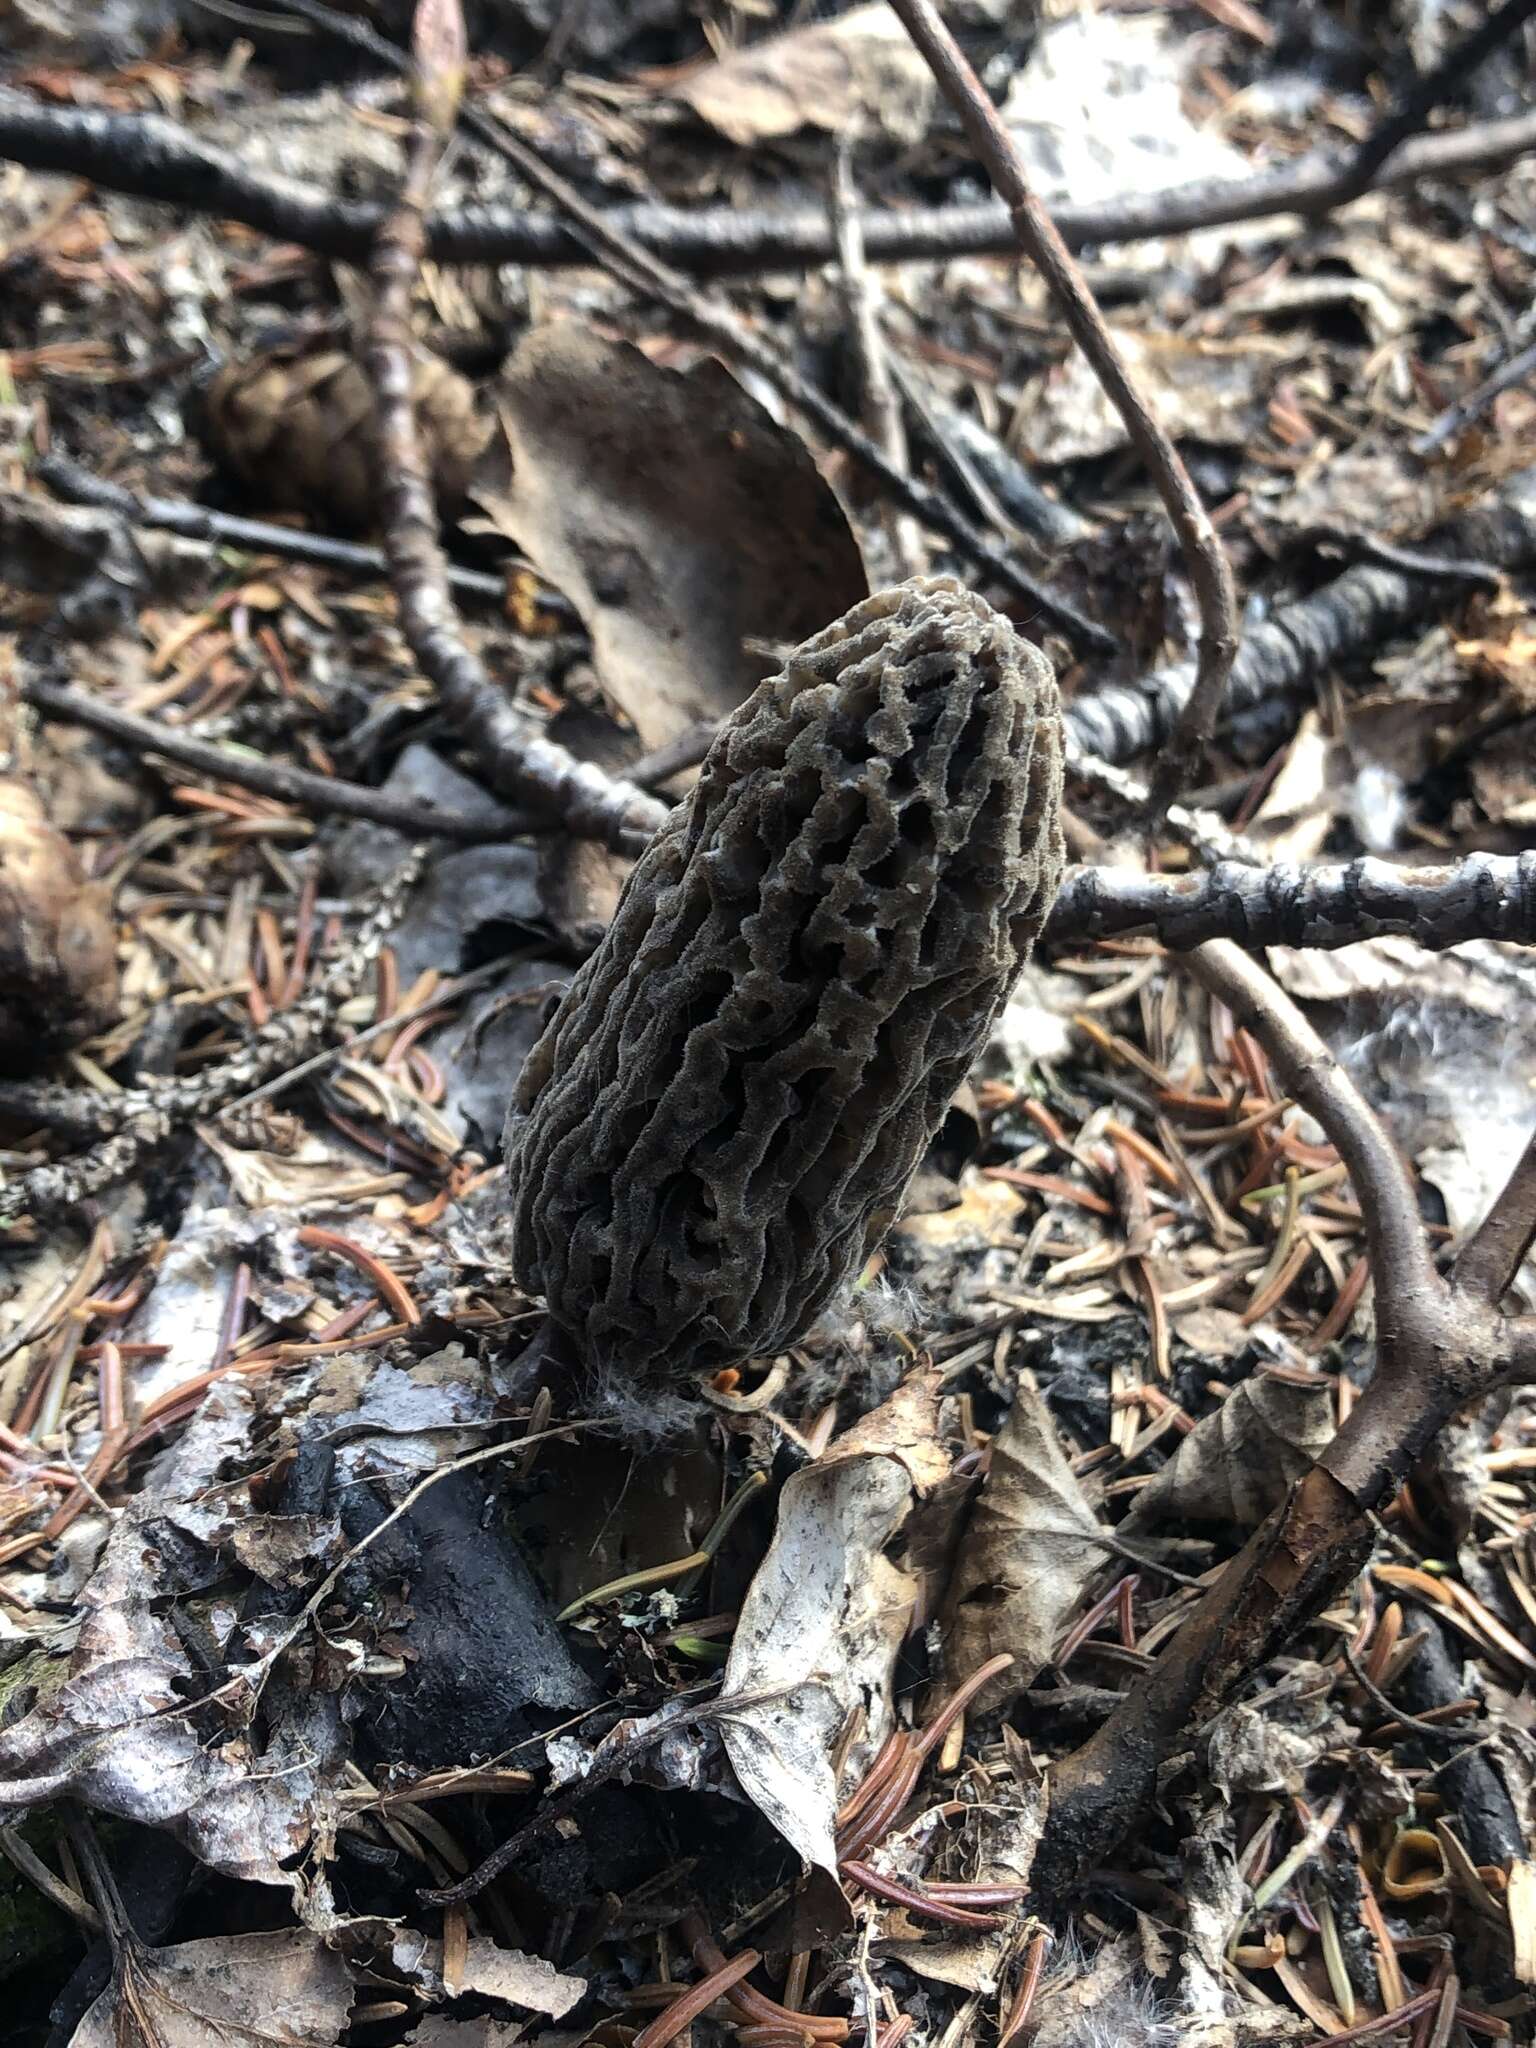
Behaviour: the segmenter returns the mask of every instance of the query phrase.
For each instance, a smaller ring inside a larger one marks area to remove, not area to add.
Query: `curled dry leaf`
[[[372,390],[362,366],[345,349],[281,347],[223,367],[208,384],[199,409],[198,428],[212,455],[272,505],[313,513],[355,530],[373,526],[377,512],[375,427]],[[463,501],[475,463],[489,440],[492,426],[479,409],[474,388],[442,359],[422,348],[415,357],[413,395],[435,489],[445,508]]]
[[[168,1948],[129,1948],[118,1973],[83,2016],[70,2048],[119,2048],[123,2042],[151,2042],[158,2048],[208,2048],[209,2043],[240,2043],[247,2048],[333,2048],[346,2025],[354,1987],[344,1962],[306,1929],[195,1941]]]
[[[49,820],[37,792],[19,780],[0,777],[0,1070],[14,1073],[103,1029],[117,1013],[118,973],[108,890],[87,880],[75,849]]]
[[[743,147],[810,128],[833,134],[874,122],[897,142],[918,143],[926,133],[935,95],[931,75],[893,11],[883,2],[856,7],[836,20],[811,23],[728,55],[679,84],[674,94],[720,134]]]
[[[1234,1819],[1225,1805],[1215,1805],[1202,1814],[1184,1843],[1183,1891],[1188,1905],[1183,1952],[1183,2008],[1188,2019],[1220,2024],[1227,2012],[1228,1953],[1250,1910],[1252,1894],[1237,1869]]]
[[[855,1710],[862,1711],[865,1727],[849,1763],[861,1769],[891,1725],[891,1672],[912,1611],[916,1582],[885,1554],[916,1503],[946,1476],[949,1461],[936,1439],[939,1375],[918,1373],[784,1486],[775,1536],[742,1605],[721,1696],[722,1705],[742,1701],[722,1719],[724,1745],[741,1787],[806,1862],[836,1874],[833,1821],[839,1795],[831,1760]]]
[[[981,1712],[1012,1700],[1050,1659],[1063,1626],[1106,1555],[1102,1542],[1082,1539],[1100,1535],[1099,1525],[1060,1446],[1049,1412],[1034,1385],[1020,1380],[1009,1415],[992,1446],[990,1470],[961,1543],[944,1616],[945,1667],[954,1684],[1001,1650],[1012,1654],[1016,1661],[977,1697]]]
[[[1140,1493],[1124,1526],[1145,1526],[1160,1518],[1232,1523],[1254,1528],[1282,1501],[1290,1485],[1309,1469],[1331,1440],[1335,1425],[1331,1386],[1322,1379],[1307,1385],[1260,1373],[1242,1383],[1180,1443],[1175,1455]]]
[[[504,487],[483,484],[473,494],[495,528],[514,539],[574,604],[589,632],[599,680],[651,749],[735,709],[774,665],[770,656],[748,650],[746,641],[797,642],[846,611],[868,592],[859,551],[840,506],[799,437],[777,425],[717,362],[706,361],[684,376],[658,367],[628,343],[612,342],[571,323],[556,322],[530,332],[503,373],[497,390],[512,468]]]
[[[441,1937],[426,1937],[408,1928],[394,1932],[389,1962],[432,2002],[447,1997],[471,1996],[493,1998],[527,2012],[558,2020],[571,2010],[587,1992],[583,1978],[561,1972],[548,1960],[520,1951],[500,1949],[486,1936],[470,1935],[450,1988],[443,1978],[444,1944]]]

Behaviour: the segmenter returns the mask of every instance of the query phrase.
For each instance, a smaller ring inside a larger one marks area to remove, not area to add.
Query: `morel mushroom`
[[[611,927],[567,991],[522,1071],[507,1123],[515,1270],[601,1373],[672,1380],[779,1349],[800,1337],[875,1246],[1042,927],[1061,876],[1061,737],[1057,692],[1048,662],[997,613],[951,578],[920,579],[868,599],[791,654],[722,727],[691,796],[674,811],[632,872]]]

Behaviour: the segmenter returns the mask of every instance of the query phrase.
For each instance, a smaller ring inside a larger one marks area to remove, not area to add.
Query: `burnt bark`
[[[32,169],[88,179],[103,189],[237,221],[269,235],[353,262],[366,259],[388,208],[377,202],[346,200],[294,179],[254,172],[233,156],[161,117],[47,106],[14,92],[0,96],[0,157]],[[1316,218],[1359,194],[1349,183],[1349,164],[1329,152],[1239,181],[1208,181],[1054,210],[1056,225],[1071,248],[1084,249],[1282,214]],[[611,210],[611,225],[670,262],[693,273],[719,275],[818,265],[834,255],[832,228],[824,208],[759,211],[640,204]],[[462,205],[428,218],[429,253],[436,259],[462,263],[515,262],[546,267],[582,265],[590,259],[580,238],[553,213],[496,203]],[[897,261],[1008,253],[1014,245],[1010,217],[1000,204],[975,204],[861,212],[868,261]],[[1493,169],[1536,147],[1536,112],[1404,142],[1369,182],[1374,190]]]
[[[1247,627],[1226,688],[1224,708],[1228,716],[1270,698],[1303,695],[1332,667],[1362,656],[1444,604],[1444,584],[1435,576],[1363,562],[1348,569],[1325,587],[1276,611],[1272,617]],[[1167,737],[1194,684],[1194,662],[1180,660],[1135,681],[1077,698],[1065,711],[1069,742],[1084,751],[1116,763],[1153,750]],[[1513,475],[1481,505],[1436,529],[1423,544],[1439,555],[1513,570],[1536,562],[1536,467]]]
[[[1047,925],[1045,940],[1057,943],[1146,932],[1174,951],[1188,951],[1212,939],[1227,938],[1249,949],[1276,944],[1332,950],[1371,937],[1401,934],[1435,951],[1476,939],[1536,942],[1536,851],[1513,856],[1474,855],[1445,866],[1406,867],[1366,856],[1346,865],[1303,867],[1287,864],[1259,867],[1223,861],[1204,871],[1173,877],[1101,866],[1069,869]]]

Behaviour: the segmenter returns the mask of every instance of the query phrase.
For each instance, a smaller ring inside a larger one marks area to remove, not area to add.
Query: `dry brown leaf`
[[[1049,1412],[1034,1385],[1021,1380],[1006,1422],[993,1443],[988,1477],[961,1542],[944,1618],[945,1667],[951,1682],[959,1683],[995,1653],[1007,1651],[1016,1661],[977,1697],[981,1712],[1014,1699],[1051,1657],[1062,1628],[1106,1554],[1099,1536],[1099,1525],[1060,1446]]]
[[[716,361],[705,361],[685,375],[656,367],[637,349],[563,321],[533,329],[504,371],[498,390],[512,473],[473,492],[495,529],[512,538],[576,607],[590,635],[601,685],[652,749],[735,708],[774,665],[769,655],[747,651],[746,640],[797,643],[864,597],[868,582],[847,520],[800,438],[776,424]]]
[[[207,2048],[210,2043],[239,2043],[249,2048],[333,2048],[346,2025],[353,1993],[350,1975],[342,1960],[309,1931],[292,1930],[190,1942],[169,1948],[128,1950],[121,1972],[89,2008],[73,2036],[71,2048],[119,2048],[123,2042],[151,2041],[159,2048]]]
[[[885,1554],[919,1497],[947,1475],[949,1461],[937,1440],[938,1373],[913,1374],[884,1405],[863,1419],[783,1487],[774,1539],[743,1601],[720,1702],[743,1701],[723,1719],[723,1744],[743,1790],[808,1864],[836,1873],[833,1819],[839,1793],[831,1759],[856,1707],[864,1712],[864,1733],[851,1761],[859,1769],[890,1728],[893,1663],[911,1616],[916,1582]]]
[[[1180,1444],[1173,1457],[1140,1493],[1124,1526],[1144,1527],[1158,1518],[1229,1522],[1252,1529],[1283,1500],[1290,1485],[1308,1469],[1333,1438],[1335,1423],[1331,1384],[1321,1378],[1309,1386],[1261,1373],[1239,1384]]]
[[[915,144],[926,133],[935,93],[930,73],[892,9],[882,1],[850,10],[836,20],[816,22],[732,52],[680,84],[673,93],[727,140],[744,147],[809,128],[835,133],[873,122],[895,141]]]

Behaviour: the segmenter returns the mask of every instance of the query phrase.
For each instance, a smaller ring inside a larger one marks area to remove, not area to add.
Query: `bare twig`
[[[88,179],[99,188],[234,221],[328,256],[356,262],[367,258],[386,208],[373,201],[339,199],[322,188],[259,171],[162,117],[56,106],[8,92],[0,98],[0,157],[32,169]],[[1360,196],[1349,162],[1325,151],[1237,180],[1204,180],[1164,190],[1054,208],[1055,223],[1070,248],[1103,247],[1284,214],[1317,219]],[[687,272],[721,275],[817,265],[835,253],[830,224],[821,206],[756,212],[731,207],[689,208],[642,204],[613,209],[610,219],[625,235]],[[465,263],[515,262],[544,268],[588,263],[587,249],[558,215],[501,203],[463,205],[428,219],[429,253],[438,260]],[[1007,253],[1015,244],[1007,210],[990,203],[862,212],[867,259],[876,263]],[[1397,148],[1370,183],[1376,191],[1501,168],[1536,147],[1536,111],[1423,136]]]
[[[900,403],[894,385],[865,254],[854,179],[852,137],[840,137],[835,155],[831,207],[843,291],[860,382],[865,426],[894,467],[907,474],[909,457]],[[893,554],[903,577],[920,572],[923,565],[922,542],[910,516],[887,506],[887,525]]]
[[[1326,1608],[1363,1563],[1374,1541],[1372,1512],[1391,1495],[1445,1422],[1461,1407],[1536,1367],[1536,1318],[1504,1319],[1497,1304],[1516,1246],[1524,1247],[1536,1182],[1530,1148],[1469,1247],[1471,1265],[1444,1280],[1434,1269],[1411,1182],[1390,1138],[1306,1020],[1260,968],[1230,945],[1218,942],[1191,956],[1193,972],[1260,1041],[1286,1090],[1318,1119],[1350,1168],[1360,1202],[1376,1296],[1377,1358],[1375,1373],[1327,1449],[1217,1580],[1150,1671],[1139,1678],[1106,1723],[1054,1772],[1049,1818],[1033,1878],[1047,1894],[1069,1884],[1121,1838],[1151,1794],[1161,1767],[1227,1701],[1242,1682]]]
[[[1381,643],[1444,601],[1444,587],[1435,577],[1360,562],[1304,598],[1283,606],[1245,632],[1226,694],[1229,713],[1307,692],[1329,669],[1378,648]],[[1160,747],[1194,683],[1194,670],[1189,662],[1176,662],[1131,683],[1078,696],[1064,714],[1070,744],[1114,763]],[[1487,498],[1429,534],[1424,545],[1442,556],[1468,558],[1506,569],[1528,566],[1536,556],[1536,469],[1524,469],[1505,479]]]
[[[1532,1135],[1496,1206],[1463,1246],[1453,1270],[1453,1283],[1463,1291],[1497,1303],[1508,1292],[1536,1238],[1536,1134]]]
[[[1468,396],[1442,412],[1412,444],[1414,453],[1419,456],[1432,454],[1475,422],[1502,393],[1536,375],[1536,340],[1518,351],[1479,383]]]
[[[1408,1338],[1394,1319],[1421,1319],[1439,1284],[1419,1217],[1416,1198],[1408,1170],[1383,1126],[1303,1014],[1263,968],[1227,940],[1197,948],[1188,958],[1189,971],[1226,1004],[1237,1022],[1255,1031],[1292,1097],[1318,1121],[1349,1170],[1361,1208],[1384,1353],[1394,1362]]]
[[[135,525],[188,539],[289,559],[367,579],[388,577],[388,564],[381,549],[288,526],[226,514],[194,502],[141,495],[99,476],[69,458],[55,453],[38,460],[32,473],[60,499],[115,512]],[[507,599],[505,578],[451,564],[448,574],[457,593],[500,605]],[[565,610],[566,617],[574,617],[565,601],[552,592],[543,594],[539,602]]]
[[[142,754],[156,756],[204,775],[318,812],[358,818],[414,836],[433,835],[469,844],[502,841],[520,833],[556,830],[560,823],[545,814],[497,810],[488,816],[471,817],[439,811],[432,804],[390,796],[385,792],[284,764],[267,756],[206,742],[150,719],[99,702],[80,687],[32,677],[24,685],[25,700],[50,717],[87,727],[134,748]]]
[[[1345,170],[1345,189],[1357,196],[1369,188],[1384,162],[1409,138],[1419,132],[1459,84],[1536,14],[1536,0],[1503,0],[1479,24],[1451,46],[1439,63],[1417,80],[1409,91],[1377,122],[1356,149]]]
[[[1200,613],[1201,633],[1194,685],[1158,764],[1151,790],[1156,815],[1189,777],[1211,735],[1238,646],[1238,619],[1235,587],[1225,552],[1176,448],[1139,391],[1064,240],[1029,185],[1021,153],[932,0],[893,0],[894,7],[950,102],[1010,214],[1020,246],[1040,270],[1074,338],[1119,413],[1158,490],[1179,541]]]
[[[416,660],[437,688],[442,708],[470,745],[487,776],[501,793],[552,811],[577,833],[600,839],[617,851],[638,853],[665,815],[665,807],[631,784],[616,780],[544,737],[499,689],[462,637],[448,584],[446,559],[438,538],[435,499],[414,414],[411,295],[425,252],[424,219],[430,191],[455,118],[464,72],[460,61],[453,84],[446,63],[430,69],[419,37],[412,82],[416,104],[400,203],[381,225],[371,264],[376,297],[366,354],[376,396],[382,525],[404,633]],[[418,21],[443,20],[458,0],[424,0]]]

